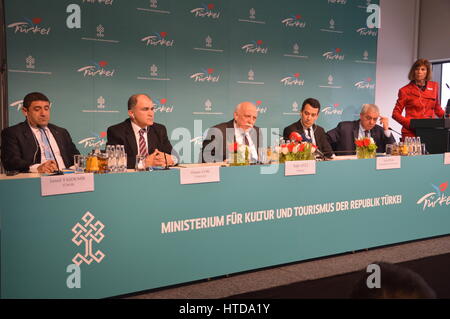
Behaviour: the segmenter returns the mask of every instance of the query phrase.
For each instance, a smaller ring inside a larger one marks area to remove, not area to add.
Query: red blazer
[[[428,81],[424,92],[421,90],[412,82],[400,89],[398,94],[398,98],[391,117],[403,126],[402,131],[402,137],[410,136],[412,137],[416,136],[414,130],[410,128],[410,119],[418,119],[440,117],[444,117],[444,110],[441,108],[438,97],[438,85],[436,82]],[[404,108],[405,110],[405,116],[402,116]]]

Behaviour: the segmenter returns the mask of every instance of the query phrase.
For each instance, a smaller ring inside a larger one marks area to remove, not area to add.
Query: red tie
[[[147,156],[148,154],[146,142],[144,136],[145,132],[146,134],[146,129],[140,129],[139,132],[140,135],[139,140],[139,155],[143,156]]]

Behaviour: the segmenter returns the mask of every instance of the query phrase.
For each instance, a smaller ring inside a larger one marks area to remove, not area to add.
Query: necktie
[[[249,141],[247,137],[247,134],[244,133],[244,144],[247,146],[249,146]]]
[[[145,132],[146,134],[146,129],[140,129],[139,132],[140,137],[139,138],[139,155],[143,156],[147,156],[148,154],[146,142],[144,136]]]
[[[44,152],[44,153],[46,160],[55,160],[51,150],[49,141],[45,132],[45,129],[43,128],[39,128],[39,129],[41,136],[41,140],[43,144]]]
[[[312,142],[311,128],[308,128],[307,131],[308,131],[308,135]]]
[[[370,131],[366,130],[363,132],[365,133],[365,137],[369,137],[369,132]]]

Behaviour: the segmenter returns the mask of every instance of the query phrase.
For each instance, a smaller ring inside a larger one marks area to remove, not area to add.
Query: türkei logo
[[[195,17],[208,18],[215,19],[219,19],[220,17],[221,12],[219,11],[215,8],[215,4],[211,3],[207,4],[202,4],[202,7],[195,8],[190,11]]]
[[[146,43],[147,46],[166,47],[173,47],[174,45],[174,40],[169,40],[168,37],[168,33],[164,31],[165,32],[156,32],[152,35],[147,36],[141,39],[142,42]]]
[[[265,47],[264,44],[263,40],[256,40],[258,41],[253,41],[250,43],[244,45],[240,48],[246,53],[257,54],[267,54],[268,52],[268,47]]]
[[[354,86],[358,88],[356,89],[374,89],[375,87],[375,83],[373,83],[373,79],[369,77],[365,80],[357,82]]]
[[[301,22],[302,16],[299,14],[295,14],[297,15],[290,15],[292,16],[281,21],[286,27],[290,27],[305,28],[306,26],[306,22],[302,21]]]
[[[282,78],[280,82],[284,84],[286,86],[303,86],[305,81],[301,79],[300,78],[301,74],[297,72],[286,77]]]
[[[31,19],[27,18],[24,18],[25,21],[16,22],[8,25],[8,28],[12,28],[14,31],[14,33],[22,33],[29,34],[27,33],[45,35],[49,35],[51,28],[42,26],[42,23],[43,19],[38,17],[36,17]]]
[[[440,207],[445,206],[450,206],[450,196],[448,196],[444,193],[447,189],[449,184],[450,183],[447,182],[443,183],[438,186],[431,184],[432,187],[434,191],[427,194],[420,198],[417,202],[418,205],[422,205],[424,211],[429,208],[434,208],[440,206]]]
[[[340,48],[336,48],[336,49],[324,53],[323,56],[327,60],[343,61],[345,59],[345,55],[343,54],[342,53],[342,49]]]
[[[92,134],[93,136],[85,138],[77,142],[81,145],[85,148],[93,148],[100,147],[107,144],[105,139],[107,136],[107,132],[101,132],[98,134],[94,133]]]
[[[115,72],[115,69],[110,70],[106,68],[109,62],[105,61],[102,61],[98,62],[94,62],[90,65],[84,66],[76,71],[82,73],[84,77],[88,76],[93,77],[97,76],[102,77],[113,77]]]
[[[203,69],[199,72],[193,74],[189,77],[192,79],[196,82],[207,82],[214,83],[219,82],[220,78],[220,74],[215,75],[215,69],[211,68],[207,68],[209,69]]]

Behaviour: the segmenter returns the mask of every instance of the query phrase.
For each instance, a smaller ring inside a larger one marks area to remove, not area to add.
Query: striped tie
[[[148,152],[146,142],[144,136],[145,132],[146,134],[146,129],[140,129],[139,132],[140,137],[139,138],[139,155],[143,156],[147,156],[148,154]]]
[[[39,129],[41,136],[41,140],[43,144],[44,154],[46,160],[55,160],[51,150],[49,141],[45,132],[45,129],[43,128],[39,128]]]

